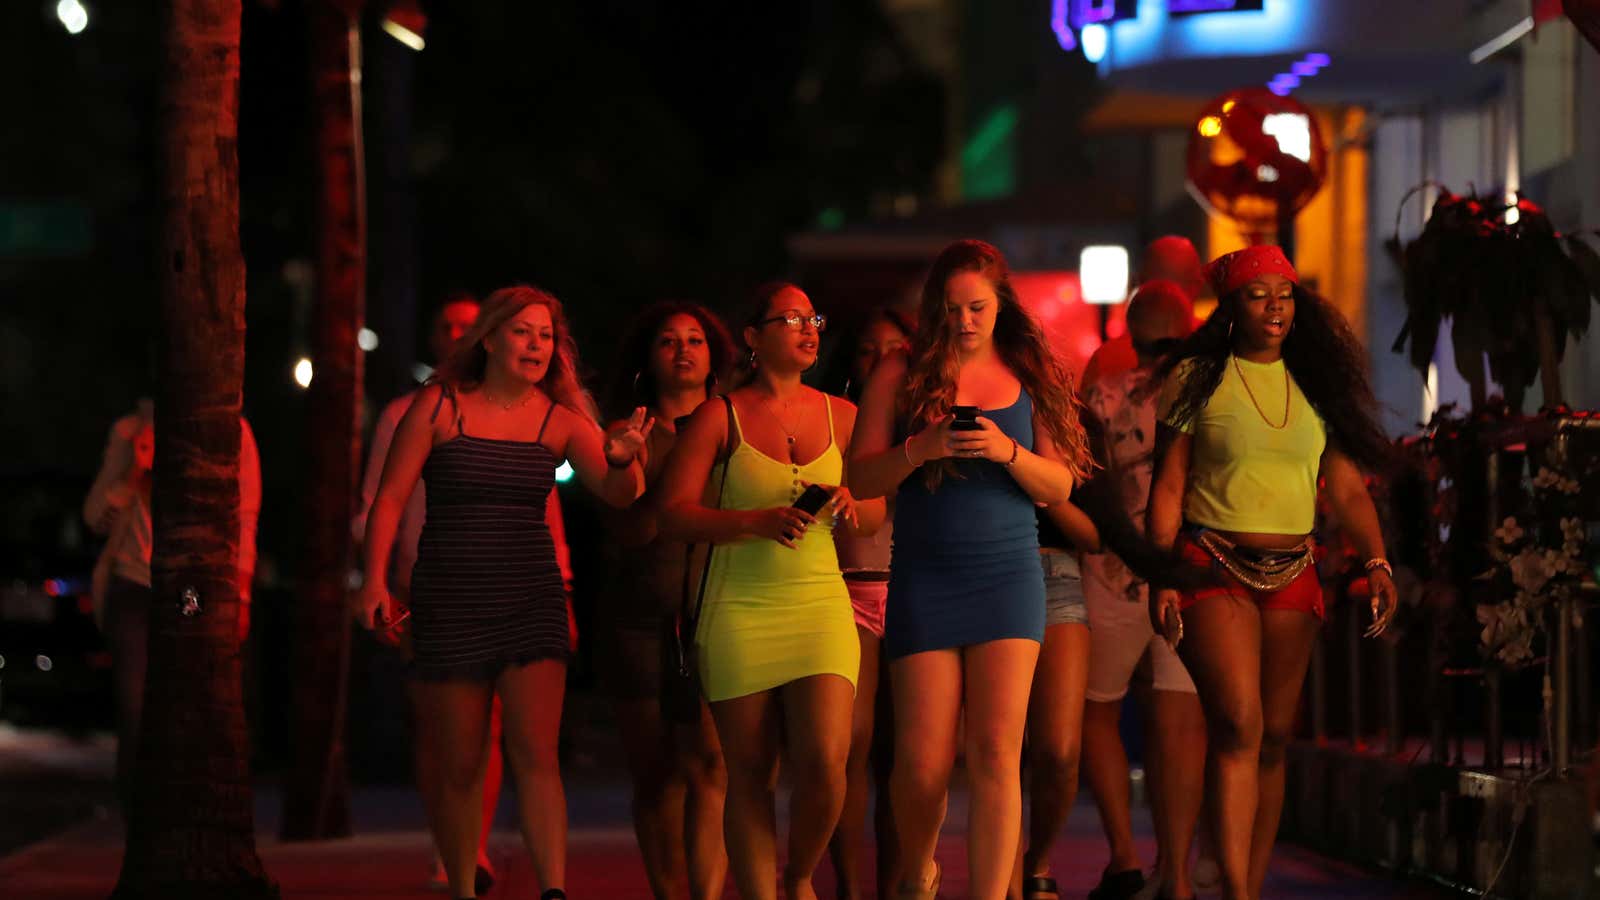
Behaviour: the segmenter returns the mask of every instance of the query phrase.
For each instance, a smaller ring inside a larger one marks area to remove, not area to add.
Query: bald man
[[[1110,850],[1110,861],[1091,900],[1124,900],[1149,893],[1132,834],[1128,763],[1118,727],[1122,702],[1136,673],[1141,684],[1147,740],[1146,768],[1158,838],[1157,878],[1160,896],[1193,897],[1187,862],[1203,789],[1204,754],[1193,751],[1205,743],[1203,718],[1193,683],[1174,650],[1152,629],[1146,609],[1147,588],[1114,553],[1085,554],[1081,574],[1090,625],[1090,656],[1083,729],[1082,767],[1093,790]],[[1159,386],[1153,376],[1158,365],[1192,329],[1193,305],[1186,289],[1177,282],[1159,279],[1143,282],[1128,303],[1128,341],[1134,365],[1118,372],[1103,372],[1084,388],[1084,404],[1103,429],[1107,470],[1131,519],[1142,529],[1151,484]]]
[[[1157,280],[1173,282],[1184,292],[1192,303],[1203,295],[1206,288],[1201,258],[1193,243],[1187,238],[1175,235],[1166,235],[1153,240],[1144,250],[1136,283],[1142,285]],[[1136,368],[1139,364],[1128,334],[1101,344],[1085,366],[1082,381],[1085,386],[1102,376],[1121,373]]]

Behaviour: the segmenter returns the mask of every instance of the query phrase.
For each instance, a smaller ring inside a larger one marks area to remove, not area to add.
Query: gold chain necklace
[[[490,394],[485,385],[482,392],[485,398],[495,405],[500,406],[505,410],[509,411],[515,407],[525,407],[538,392],[536,389],[530,389],[526,395],[519,401],[502,402]]]
[[[787,443],[792,449],[796,442],[796,434],[803,418],[804,409],[802,408],[800,419],[794,429],[790,429],[772,407],[768,401],[764,393],[758,393],[758,398],[768,413],[786,434]]]
[[[1289,375],[1286,365],[1284,366],[1285,398],[1282,424],[1275,424],[1267,417],[1252,390],[1239,365],[1237,356],[1231,356],[1234,368],[1250,399],[1252,404],[1265,424],[1276,430],[1281,430],[1287,426],[1289,417],[1290,405],[1290,392]]]

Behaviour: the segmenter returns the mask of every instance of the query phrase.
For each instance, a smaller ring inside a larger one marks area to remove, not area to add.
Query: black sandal
[[[1056,900],[1060,900],[1060,894],[1056,880],[1049,876],[1033,876],[1023,880],[1022,891],[1024,900],[1037,900],[1044,895],[1048,895]]]

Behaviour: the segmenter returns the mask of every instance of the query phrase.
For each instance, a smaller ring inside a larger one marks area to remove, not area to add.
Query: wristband
[[[1019,444],[1015,438],[1012,438],[1012,452],[1010,458],[1003,464],[1008,468],[1013,467],[1018,458],[1020,449]]]
[[[1393,567],[1387,559],[1382,557],[1375,557],[1366,561],[1364,565],[1364,571],[1370,572],[1375,569],[1382,569],[1392,579],[1394,575]]]

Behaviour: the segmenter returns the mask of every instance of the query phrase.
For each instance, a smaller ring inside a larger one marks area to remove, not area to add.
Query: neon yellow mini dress
[[[696,635],[700,673],[706,696],[713,702],[759,693],[811,675],[836,674],[855,684],[859,673],[860,647],[849,597],[835,552],[832,518],[821,514],[792,549],[766,538],[746,538],[716,546],[712,554],[704,603]],[[802,482],[836,485],[842,480],[843,460],[833,432],[832,401],[828,400],[829,445],[817,458],[803,465],[780,462],[744,442],[736,410],[733,414],[736,444],[729,457],[720,509],[751,510],[791,505],[803,490]]]

